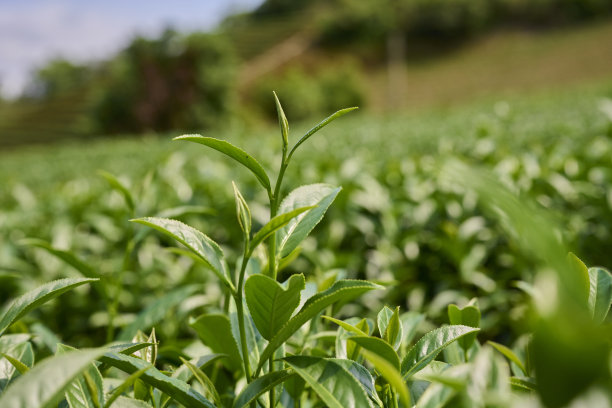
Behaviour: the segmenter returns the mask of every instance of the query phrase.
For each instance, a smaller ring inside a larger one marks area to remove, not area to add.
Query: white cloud
[[[238,0],[228,1],[210,0],[150,1],[122,1],[118,0],[96,1],[61,0],[15,1],[0,1],[0,89],[6,96],[17,96],[27,84],[31,70],[53,57],[62,57],[78,61],[83,61],[108,57],[126,45],[134,34],[155,35],[168,25],[187,30],[209,29],[231,10],[236,7],[255,7],[262,0]]]

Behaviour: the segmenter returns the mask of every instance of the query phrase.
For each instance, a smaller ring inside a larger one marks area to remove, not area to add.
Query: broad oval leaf
[[[368,291],[375,289],[381,289],[381,286],[368,281],[356,280],[341,280],[336,282],[328,289],[309,298],[297,314],[290,319],[278,332],[270,341],[262,353],[260,358],[258,370],[262,367],[265,362],[271,357],[276,349],[287,340],[304,324],[326,308],[338,301],[348,301]]]
[[[231,364],[231,368],[235,370],[241,368],[241,357],[237,342],[232,333],[230,321],[226,315],[220,314],[205,314],[198,317],[189,324],[196,332],[203,343],[207,346],[215,353],[223,354],[227,355]]]
[[[0,406],[15,408],[49,408],[55,406],[61,400],[66,389],[79,374],[91,367],[91,363],[106,352],[106,348],[76,350],[48,358],[36,365],[24,375],[17,379],[0,397]]]
[[[140,377],[141,380],[150,385],[169,395],[178,402],[189,408],[214,408],[215,406],[203,396],[195,391],[186,383],[175,378],[169,377],[165,375],[145,361],[137,358],[116,353],[107,353],[98,359],[106,364],[119,369],[129,374],[132,374],[149,366]]]
[[[69,290],[84,284],[97,281],[99,279],[91,278],[70,278],[53,281],[45,284],[24,294],[10,303],[4,311],[0,320],[0,337],[8,327],[27,313],[37,307]]]
[[[173,140],[186,140],[204,145],[214,149],[234,159],[249,169],[256,177],[262,186],[268,191],[270,191],[271,185],[268,177],[262,166],[250,155],[243,150],[226,141],[214,138],[201,136],[202,135],[185,135],[174,138]]]
[[[605,319],[610,309],[612,301],[612,274],[604,268],[593,267],[588,270],[590,281],[590,288],[588,301],[589,309],[596,323],[602,323]]]
[[[298,306],[300,302],[300,293],[305,287],[305,280],[303,274],[292,275],[286,283],[286,287],[284,287],[275,280],[264,275],[258,274],[249,277],[245,284],[245,294],[248,307],[254,322],[261,335],[267,340],[270,340],[289,319],[294,311]]]
[[[199,258],[203,260],[221,281],[233,291],[234,287],[224,271],[223,260],[224,256],[221,248],[211,239],[203,233],[198,230],[179,221],[164,218],[148,217],[130,220],[131,221],[151,227],[176,240],[187,247],[191,251]]]
[[[393,348],[385,341],[377,337],[365,336],[355,336],[348,338],[348,341],[353,341],[363,348],[375,354],[389,362],[398,372],[400,368],[400,361],[399,357]]]
[[[334,408],[345,408],[349,407],[362,408],[371,408],[369,399],[360,382],[341,365],[333,360],[318,357],[308,356],[293,356],[283,359],[318,395],[327,407]]]
[[[460,325],[447,326],[436,329],[424,335],[409,351],[403,360],[401,366],[401,372],[404,378],[408,378],[413,374],[419,371],[432,361],[444,348],[454,341],[468,334],[479,331],[479,329]]]
[[[273,218],[256,233],[251,242],[249,248],[250,253],[262,242],[279,229],[286,225],[294,218],[303,213],[313,208],[311,205],[306,207],[301,207],[286,213],[280,214]]]
[[[335,187],[325,184],[314,184],[299,187],[291,192],[281,203],[279,209],[279,213],[286,213],[298,208],[308,206],[314,206],[314,208],[305,214],[292,220],[284,227],[277,232],[277,252],[281,258],[288,256],[310,233],[313,229],[321,220],[325,213],[340,191],[342,187]]]
[[[250,383],[235,399],[233,407],[236,408],[242,408],[253,402],[262,395],[277,385],[282,383],[295,376],[296,375],[288,370],[278,370],[259,377]]]
[[[146,330],[160,321],[175,307],[197,290],[197,285],[191,285],[174,290],[159,298],[139,313],[135,320],[122,330],[117,339],[118,341],[127,342],[131,340],[139,330]]]

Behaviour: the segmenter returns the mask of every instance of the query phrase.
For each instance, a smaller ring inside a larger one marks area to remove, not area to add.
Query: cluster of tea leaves
[[[487,404],[508,394],[511,375],[515,388],[535,389],[525,346],[530,321],[529,298],[548,254],[537,254],[537,227],[528,239],[530,218],[511,217],[498,198],[508,191],[519,197],[525,209],[538,208],[547,215],[546,224],[588,265],[612,265],[607,255],[612,227],[612,101],[612,86],[602,85],[529,98],[508,98],[462,108],[383,118],[356,115],[321,131],[296,156],[285,183],[288,187],[321,182],[343,187],[318,228],[302,244],[301,252],[279,269],[279,281],[302,272],[313,290],[323,291],[342,278],[369,279],[385,286],[334,312],[330,320],[364,315],[373,320],[319,321],[313,323],[320,336],[310,355],[343,358],[353,355],[360,365],[366,362],[385,378],[365,390],[374,403],[392,406],[392,400],[406,401],[393,373],[398,372],[408,381],[409,398],[426,406],[444,406],[469,397]],[[27,332],[33,337],[18,350],[26,366],[58,351],[57,342],[79,347],[97,347],[111,340],[130,341],[154,328],[159,345],[151,362],[164,371],[181,366],[181,359],[200,358],[208,351],[231,355],[222,345],[212,346],[190,318],[222,312],[224,291],[215,275],[160,235],[131,224],[128,219],[152,215],[177,219],[198,228],[220,244],[231,264],[240,257],[241,230],[236,215],[231,179],[237,181],[251,211],[254,232],[268,221],[265,192],[258,188],[258,179],[216,152],[171,145],[166,138],[135,139],[70,146],[37,148],[3,154],[0,167],[3,183],[0,187],[0,274],[2,299],[11,299],[54,279],[78,279],[79,285],[44,307],[26,315],[9,327],[10,337]],[[443,348],[440,343],[427,363],[409,355],[420,336],[444,324],[480,327],[478,338],[448,347],[438,363],[429,365]],[[254,133],[239,127],[219,136],[243,147],[269,169],[273,171],[281,146],[276,129]],[[235,361],[198,364],[214,381],[226,405]],[[476,184],[479,175],[449,165],[457,159],[494,177],[502,190]],[[104,354],[103,364],[120,368],[121,350],[95,349],[83,360],[85,365]],[[303,379],[321,364],[313,360],[285,360],[289,370]],[[487,365],[488,380],[478,379],[461,362],[470,358],[474,365]],[[387,330],[397,305],[402,329]],[[476,325],[461,313],[471,307],[479,312]],[[493,339],[501,354],[475,346]],[[146,373],[148,368],[132,361],[128,373]],[[106,284],[80,284],[82,277],[102,279]],[[19,372],[4,358],[2,364],[13,369],[5,381],[11,381]],[[501,355],[511,356],[513,374],[508,373]],[[313,401],[325,393],[309,382]],[[151,337],[142,335],[139,342],[150,348]],[[306,342],[310,334],[303,332],[293,341]],[[408,363],[394,367],[399,352]],[[447,308],[453,303],[465,307],[456,313]],[[603,398],[596,389],[584,398]],[[168,402],[154,394],[149,401]],[[555,401],[544,395],[544,401],[553,407]],[[130,396],[139,397],[136,385]],[[117,329],[109,334],[109,321]]]

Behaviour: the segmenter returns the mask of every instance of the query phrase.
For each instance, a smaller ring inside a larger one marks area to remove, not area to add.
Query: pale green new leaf
[[[234,192],[236,207],[236,212],[238,221],[241,228],[246,237],[250,237],[251,225],[251,213],[246,201],[238,189],[235,183],[232,182]]]
[[[274,387],[295,376],[296,375],[289,370],[279,370],[264,375],[251,382],[236,398],[233,405],[234,408],[242,408],[257,400],[262,395]]]
[[[69,290],[84,284],[97,281],[99,279],[87,278],[70,278],[68,279],[62,279],[50,282],[28,292],[16,299],[4,310],[0,319],[0,337],[8,327],[27,313],[37,307]]]
[[[277,252],[281,258],[288,256],[308,236],[315,226],[319,223],[330,206],[342,188],[324,184],[314,184],[299,187],[291,192],[281,203],[279,209],[279,213],[287,213],[295,209],[307,206],[314,206],[314,208],[307,213],[292,220],[277,233]]]
[[[479,308],[474,305],[468,305],[463,308],[459,308],[457,305],[451,304],[448,307],[448,312],[449,320],[451,325],[463,325],[471,327],[478,328],[480,324],[481,314]],[[458,340],[458,343],[465,352],[470,349],[476,338],[476,332],[471,334],[467,335]]]
[[[410,393],[399,371],[386,359],[372,352],[364,350],[362,352],[365,358],[373,364],[376,369],[395,390],[399,395],[402,404],[406,407],[410,407]]]
[[[328,289],[309,298],[297,314],[290,319],[278,332],[271,340],[263,352],[260,358],[258,370],[262,367],[265,362],[271,357],[276,349],[293,335],[300,327],[329,306],[339,301],[348,301],[368,291],[382,287],[372,282],[357,280],[340,280],[335,283]]]
[[[593,267],[588,270],[590,281],[589,299],[588,300],[589,309],[596,323],[602,323],[605,319],[610,309],[610,306],[612,302],[612,274],[604,268]]]
[[[70,351],[66,353],[48,358],[37,364],[24,375],[18,378],[0,397],[0,407],[21,408],[50,408],[55,406],[62,398],[65,391],[76,377],[91,366],[92,362],[106,352],[106,347],[105,348],[91,349]]]
[[[286,117],[279,100],[276,92],[273,92],[274,97],[276,106],[278,119],[279,121],[279,125],[281,128],[281,134],[283,142],[283,151],[288,148],[288,143],[289,125]]]
[[[29,371],[30,367],[29,367],[18,359],[7,354],[0,352],[0,356],[1,356],[7,360],[20,374],[24,374],[28,371]]]
[[[233,291],[234,287],[224,271],[223,260],[224,256],[221,248],[211,239],[203,233],[198,230],[179,221],[164,218],[147,217],[131,220],[131,221],[151,227],[176,240],[185,246],[203,261],[223,283]]]
[[[195,391],[186,383],[176,378],[168,377],[155,368],[150,367],[140,376],[140,380],[151,386],[152,386],[169,395],[178,402],[189,408],[214,408],[214,405],[203,396]],[[129,374],[132,374],[150,366],[149,363],[141,359],[116,353],[107,353],[99,359],[104,363],[119,369]]]
[[[215,353],[227,355],[232,369],[241,369],[241,355],[239,351],[237,342],[232,333],[230,321],[226,315],[222,314],[205,314],[198,317],[194,320],[190,322],[190,326],[194,329],[203,343],[207,346]]]
[[[509,382],[510,380],[510,385],[514,388],[521,389],[519,390],[533,391],[537,391],[537,385],[535,381],[536,380],[532,378],[514,377],[510,377]]]
[[[273,218],[265,225],[258,231],[252,239],[249,246],[249,252],[252,253],[256,247],[279,229],[288,224],[292,219],[305,212],[312,209],[312,206],[308,206],[304,207],[301,207],[286,213],[280,214]]]
[[[289,279],[284,287],[275,280],[264,275],[258,274],[249,277],[245,284],[245,294],[248,307],[254,322],[261,335],[269,341],[289,319],[294,311],[298,306],[300,302],[300,293],[305,287],[305,280],[303,274],[292,275]]]
[[[332,360],[318,357],[308,356],[292,356],[283,359],[315,392],[321,399],[325,405],[330,408],[344,408],[348,407],[363,408],[371,408],[369,399],[360,382],[341,365]]]
[[[111,407],[114,408],[152,408],[152,406],[144,401],[131,398],[123,396],[120,396],[113,404]]]
[[[325,319],[337,324],[345,330],[361,336],[370,336],[365,332],[359,328],[344,321],[328,316],[323,316],[321,317]]]
[[[160,321],[174,308],[182,302],[199,288],[195,285],[190,285],[172,291],[160,297],[138,314],[135,320],[122,330],[117,339],[118,341],[125,342],[130,341],[136,334],[140,330],[147,330]]]
[[[479,331],[479,329],[460,325],[447,326],[436,329],[424,335],[409,351],[403,360],[401,366],[401,372],[404,378],[408,378],[413,374],[417,372],[433,361],[438,354],[447,346],[465,335]]]
[[[271,188],[269,179],[263,167],[250,155],[243,150],[226,141],[209,137],[204,137],[200,135],[184,135],[175,138],[172,140],[186,140],[204,145],[216,150],[234,159],[249,169],[256,177],[260,183],[268,192]]]

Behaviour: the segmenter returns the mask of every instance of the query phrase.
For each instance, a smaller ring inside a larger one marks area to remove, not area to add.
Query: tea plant
[[[553,407],[597,401],[610,404],[606,386],[610,379],[609,331],[605,324],[612,300],[612,275],[603,268],[588,268],[566,250],[547,218],[522,202],[485,172],[444,158],[441,179],[453,188],[464,188],[477,195],[485,208],[499,215],[509,233],[520,236],[519,244],[547,265],[533,280],[515,284],[535,299],[529,318],[529,332],[512,347],[479,338],[482,314],[479,299],[447,306],[449,324],[436,328],[422,313],[383,306],[374,320],[367,317],[340,318],[339,307],[368,292],[385,288],[378,283],[341,278],[340,272],[322,277],[315,274],[291,273],[291,263],[299,258],[301,245],[340,194],[341,188],[326,184],[305,185],[286,193],[282,184],[297,149],[316,132],[354,108],[341,110],[319,123],[290,147],[289,127],[278,98],[274,94],[281,133],[282,154],[275,183],[252,155],[224,140],[188,134],[177,138],[209,147],[233,159],[249,171],[268,197],[268,221],[256,230],[250,207],[237,184],[233,183],[236,220],[243,240],[228,251],[199,230],[171,218],[195,209],[179,207],[153,217],[132,219],[183,245],[171,252],[188,257],[212,273],[223,294],[218,304],[202,304],[205,312],[189,319],[189,325],[202,343],[163,350],[165,339],[151,328],[161,323],[168,310],[189,302],[186,298],[202,290],[200,285],[182,285],[157,298],[116,335],[115,325],[125,274],[148,229],[142,228],[127,232],[122,267],[110,279],[76,256],[41,241],[28,241],[70,264],[87,277],[51,282],[16,299],[0,314],[0,407],[169,407],[322,406],[339,407],[504,407],[542,404]],[[38,332],[46,348],[55,355],[35,364],[37,342],[20,319],[35,308],[65,292],[91,282],[106,304],[108,345],[80,351],[59,343],[53,333]],[[121,195],[132,216],[141,214],[135,193],[109,174],[104,176]],[[226,254],[239,253],[235,260]]]

